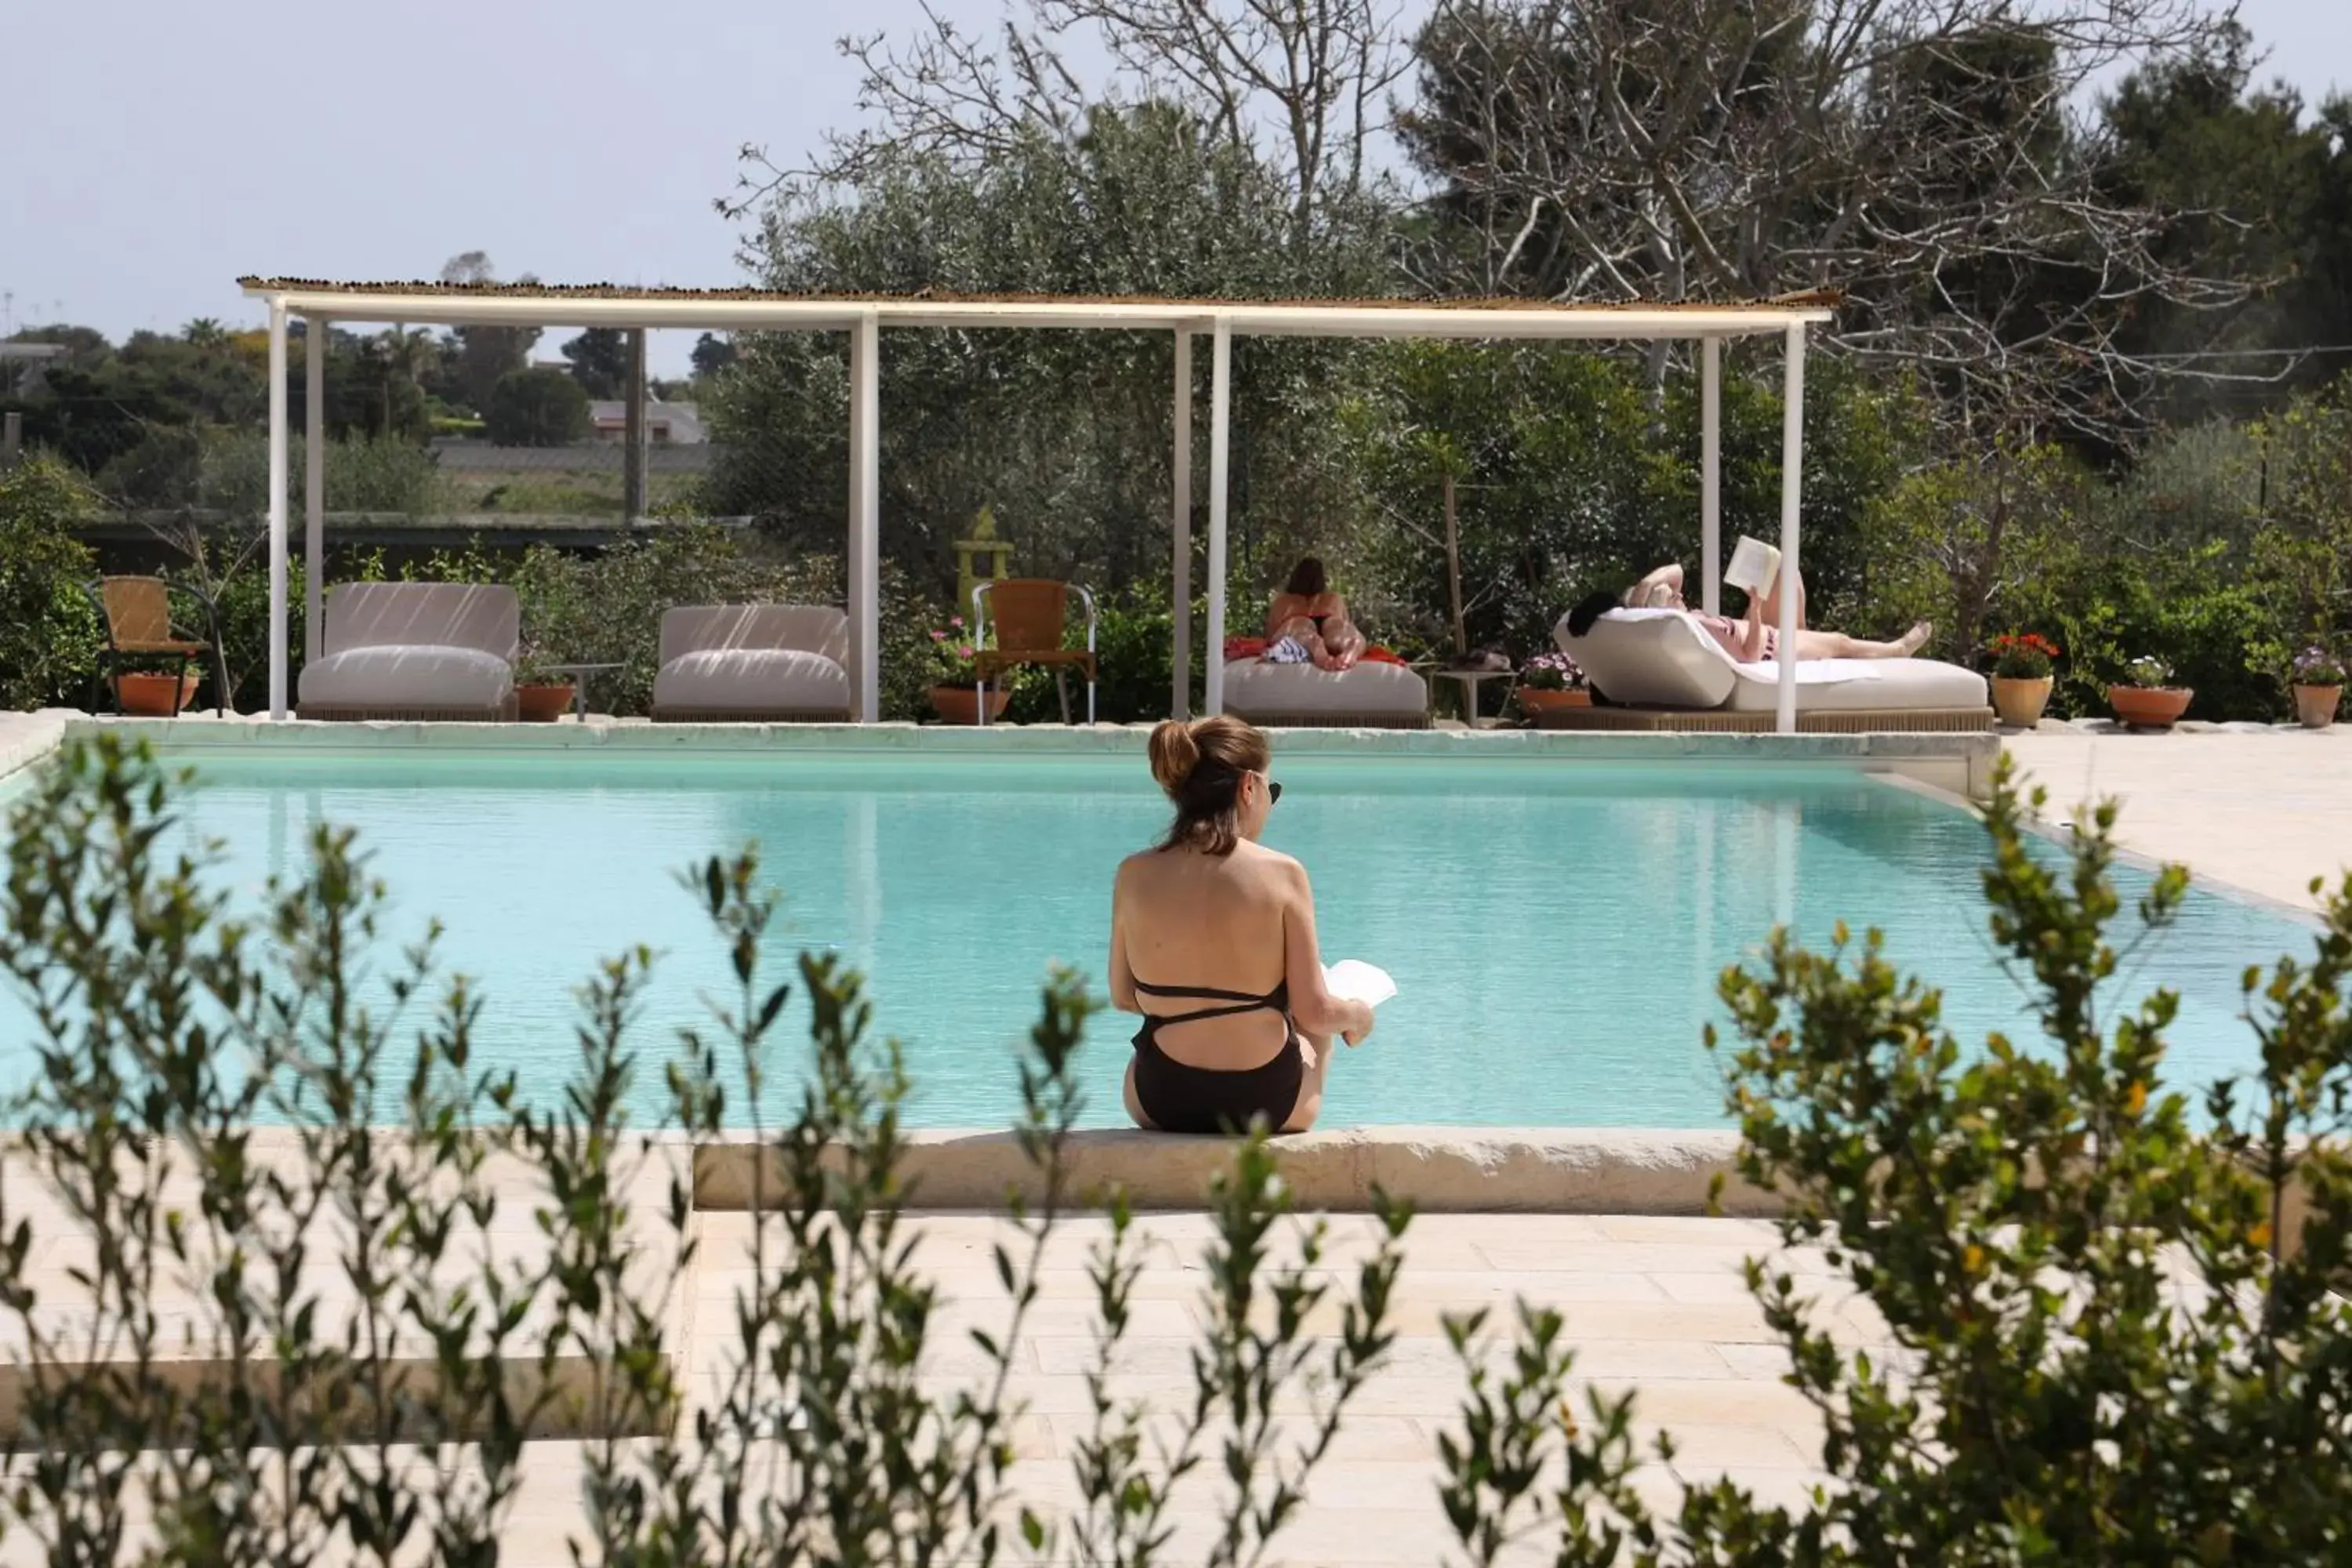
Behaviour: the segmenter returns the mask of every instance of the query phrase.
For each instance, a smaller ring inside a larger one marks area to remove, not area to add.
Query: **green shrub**
[[[2262,1046],[2259,1068],[2201,1092],[2210,1133],[2191,1127],[2191,1098],[2161,1081],[2172,993],[2121,1011],[2110,995],[2130,951],[2114,946],[2113,805],[2083,814],[2061,863],[2035,852],[2024,823],[2045,803],[2021,797],[2004,766],[1985,816],[1994,860],[1984,875],[1993,942],[2029,995],[2045,1039],[1962,1047],[1942,1026],[1939,993],[1886,963],[1876,931],[1812,953],[1778,931],[1759,963],[1726,973],[1720,990],[1733,1019],[1727,1068],[1746,1182],[1787,1194],[1782,1240],[1814,1246],[1889,1326],[1895,1349],[1849,1354],[1793,1274],[1751,1260],[1748,1285],[1791,1359],[1790,1381],[1821,1414],[1832,1488],[1810,1506],[1767,1506],[1731,1484],[1691,1489],[1663,1516],[1632,1489],[1637,1395],[1585,1397],[1586,1422],[1559,1418],[1573,1357],[1558,1346],[1558,1314],[1522,1309],[1511,1372],[1478,1377],[1462,1433],[1445,1437],[1449,1514],[1474,1550],[1539,1523],[1559,1533],[1559,1563],[1711,1564],[2315,1563],[2342,1562],[2352,1506],[2352,1304],[2336,1293],[2352,1262],[2352,879],[2335,895],[2315,959],[2246,974],[2247,1008]],[[2178,915],[2188,878],[2174,867],[2141,900],[2141,921],[2159,932]]]
[[[1109,1393],[1143,1263],[1124,1202],[1110,1195],[1108,1235],[1085,1261],[1098,1309],[1076,1504],[1053,1522],[1010,1494],[1013,1367],[1070,1194],[1087,994],[1071,975],[1051,980],[1019,1069],[1025,1113],[1015,1131],[1045,1197],[1016,1210],[992,1260],[1009,1299],[1001,1322],[969,1334],[982,1368],[973,1387],[937,1387],[942,1293],[912,1267],[899,1113],[908,1085],[897,1043],[876,1041],[860,977],[820,952],[798,958],[812,1047],[798,1068],[782,1060],[778,1021],[791,989],[770,967],[777,905],[751,854],[708,863],[685,879],[735,977],[667,1062],[677,1126],[712,1140],[740,1099],[760,1153],[746,1246],[713,1260],[739,1284],[729,1310],[704,1319],[708,1379],[689,1384],[664,1320],[697,1258],[691,1164],[627,1119],[626,1087],[646,1064],[630,1026],[653,958],[641,948],[606,961],[585,987],[570,1081],[526,1085],[476,1054],[483,1000],[441,969],[429,940],[395,963],[388,1006],[359,992],[383,900],[347,830],[318,826],[304,875],[271,889],[254,923],[232,916],[200,860],[165,857],[173,783],[110,735],[68,749],[11,816],[9,873],[0,895],[0,974],[26,1000],[37,1070],[11,1102],[10,1181],[0,1186],[0,1315],[17,1347],[10,1523],[56,1562],[113,1563],[139,1515],[157,1520],[157,1562],[263,1568],[351,1560],[475,1568],[499,1562],[528,1438],[562,1435],[579,1443],[580,1510],[570,1535],[583,1563],[988,1562],[1014,1528],[1038,1560],[1146,1562],[1167,1544],[1176,1481],[1211,1468],[1227,1478],[1212,1515],[1217,1562],[1256,1562],[1297,1510],[1346,1415],[1385,1355],[1407,1215],[1386,1207],[1385,1237],[1358,1262],[1326,1258],[1320,1224],[1295,1224],[1267,1137],[1242,1139],[1211,1185],[1192,1392],[1170,1421]],[[32,1246],[27,1188],[91,1240],[88,1262],[49,1270]],[[292,1129],[276,1152],[251,1131],[266,1116]],[[538,1183],[513,1214],[514,1171]]]
[[[96,512],[95,499],[74,471],[52,458],[37,455],[0,470],[0,708],[23,710],[83,704],[95,671],[97,652],[103,643],[103,627],[80,584],[97,575],[96,559],[71,530]]]
[[[538,447],[564,446],[585,439],[592,431],[590,399],[576,381],[563,370],[527,368],[502,375],[492,389],[483,418],[489,439],[499,446]]]
[[[1300,1226],[1294,1266],[1269,1262],[1287,1206],[1270,1141],[1241,1139],[1210,1188],[1192,1394],[1162,1408],[1111,1392],[1144,1260],[1122,1201],[1086,1266],[1097,1302],[1073,1503],[1056,1519],[1011,1492],[1008,1381],[1070,1191],[1087,994],[1069,974],[1050,981],[1022,1064],[1020,1141],[1045,1195],[993,1252],[1007,1316],[974,1336],[979,1382],[945,1392],[922,1375],[942,1297],[911,1265],[902,1183],[904,1058],[876,1039],[860,980],[821,953],[799,957],[812,1047],[799,1073],[778,1058],[785,988],[766,967],[778,907],[748,853],[687,878],[735,975],[668,1063],[674,1120],[694,1140],[746,1119],[759,1151],[749,1252],[714,1260],[738,1285],[708,1384],[682,1384],[660,1311],[695,1258],[690,1173],[622,1109],[645,1059],[630,1028],[651,956],[638,949],[605,963],[586,988],[570,1083],[523,1085],[477,1054],[485,1002],[420,945],[395,967],[388,1008],[357,992],[383,901],[347,831],[316,828],[308,871],[240,921],[195,859],[165,858],[175,786],[144,752],[109,736],[68,748],[13,813],[0,914],[0,973],[26,1003],[36,1068],[8,1108],[20,1133],[0,1195],[0,1318],[16,1344],[24,1455],[5,1506],[51,1561],[110,1562],[136,1506],[169,1521],[163,1560],[248,1568],[316,1563],[351,1539],[436,1568],[495,1562],[530,1436],[580,1439],[583,1561],[990,1561],[1015,1529],[1034,1562],[1160,1561],[1182,1477],[1219,1475],[1210,1562],[1256,1562],[1279,1536],[1389,1348],[1408,1215],[1382,1201],[1385,1237],[1352,1267],[1326,1261],[1319,1225]],[[1811,953],[1783,931],[1721,981],[1742,1179],[1786,1196],[1782,1241],[1816,1247],[1889,1327],[1892,1353],[1849,1353],[1796,1274],[1754,1260],[1747,1280],[1823,1426],[1831,1488],[1792,1507],[1725,1482],[1685,1486],[1663,1511],[1636,1480],[1638,1395],[1580,1388],[1558,1310],[1520,1302],[1507,1357],[1487,1355],[1485,1312],[1446,1319],[1465,1373],[1462,1421],[1439,1436],[1439,1505],[1475,1563],[1549,1533],[1553,1562],[1577,1565],[2334,1563],[2352,1513],[2352,1305],[2336,1292],[2352,1260],[2352,877],[2334,897],[2313,958],[2246,975],[2260,1067],[2191,1100],[2162,1081],[2170,993],[2116,1012],[2113,806],[2084,814],[2063,858],[2037,852],[2006,767],[1988,807],[1990,935],[2028,992],[2045,1039],[1964,1048],[1943,1026],[1939,994],[1886,963],[1875,932]],[[69,1272],[35,1250],[27,1186],[99,1241]],[[2172,923],[2188,881],[2167,869],[2140,903],[2147,930]],[[493,1160],[541,1184],[526,1216],[506,1213]],[[265,1116],[294,1131],[284,1156],[252,1136]],[[356,1303],[348,1316],[319,1310],[328,1281]],[[102,1323],[103,1373],[89,1371],[89,1322]],[[667,1178],[667,1205],[625,1205]]]

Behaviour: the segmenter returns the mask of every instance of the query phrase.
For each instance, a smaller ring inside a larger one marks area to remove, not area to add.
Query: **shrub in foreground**
[[[494,1563],[532,1437],[583,1443],[582,1562],[1259,1562],[1276,1543],[1390,1343],[1408,1218],[1385,1206],[1380,1244],[1354,1268],[1326,1268],[1319,1224],[1289,1219],[1273,1144],[1242,1139],[1213,1187],[1192,1395],[1158,1407],[1118,1396],[1115,1378],[1143,1261],[1117,1194],[1090,1254],[1096,1348],[1068,1508],[1027,1507],[1013,1485],[1013,1365],[1053,1235],[1080,1204],[1068,1180],[1087,996],[1071,975],[1049,983],[1022,1063],[1021,1143],[1043,1177],[994,1253],[1004,1317],[971,1336],[975,1375],[929,1376],[942,1298],[915,1265],[901,1171],[904,1073],[854,974],[822,954],[799,958],[811,1042],[789,1059],[776,1031],[790,993],[766,967],[774,904],[748,853],[688,878],[735,978],[664,1060],[674,1122],[696,1141],[748,1120],[765,1155],[732,1310],[698,1332],[725,1346],[708,1384],[680,1382],[661,1310],[696,1254],[691,1175],[677,1144],[627,1121],[645,951],[608,959],[584,988],[572,1082],[530,1095],[476,1052],[484,1003],[422,943],[379,978],[371,970],[380,900],[348,833],[320,829],[306,873],[243,921],[206,885],[206,851],[164,855],[173,786],[146,755],[104,739],[58,757],[13,815],[0,966],[30,1009],[37,1070],[13,1107],[21,1135],[0,1167],[0,1328],[19,1342],[5,1521],[55,1562]],[[1469,1562],[1537,1550],[1565,1564],[2339,1563],[2352,1516],[2346,1278],[2352,886],[2334,900],[2314,958],[2246,976],[2261,1068],[2204,1096],[2205,1131],[2160,1079],[2168,994],[2110,1016],[2108,994],[2134,954],[2113,946],[2112,810],[2090,816],[2061,862],[2029,851],[2024,801],[2004,773],[1989,811],[1990,922],[2047,1038],[1967,1051],[1942,1026],[1937,994],[1885,963],[1874,934],[1808,953],[1783,934],[1722,982],[1742,1177],[1789,1194],[1783,1237],[1818,1246],[1887,1321],[1896,1349],[1876,1359],[1834,1342],[1790,1272],[1759,1260],[1748,1282],[1824,1426],[1831,1487],[1801,1508],[1769,1506],[1729,1482],[1659,1489],[1642,1470],[1637,1397],[1577,1387],[1561,1313],[1523,1301],[1499,1344],[1482,1313],[1447,1321],[1465,1369],[1463,1416],[1441,1439],[1437,1498]],[[2143,900],[2144,929],[2164,931],[2186,889],[2169,870]],[[782,1126],[759,1124],[771,1078],[801,1086]]]

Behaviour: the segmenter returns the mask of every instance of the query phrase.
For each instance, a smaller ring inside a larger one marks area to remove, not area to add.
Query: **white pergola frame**
[[[1205,710],[1222,712],[1228,504],[1232,339],[1237,335],[1544,341],[1696,341],[1702,348],[1702,608],[1720,613],[1720,346],[1727,338],[1781,335],[1786,352],[1780,543],[1784,569],[1794,576],[1800,564],[1804,354],[1809,329],[1832,314],[1817,298],[1728,306],[1523,305],[1512,302],[1276,303],[1137,300],[823,298],[745,291],[574,289],[518,286],[355,285],[247,278],[241,287],[268,310],[270,437],[270,711],[273,721],[289,717],[288,327],[293,316],[306,321],[306,652],[319,656],[324,552],[324,349],[331,322],[845,332],[850,340],[848,588],[854,711],[861,723],[878,721],[879,362],[881,328],[1050,329],[1171,331],[1174,337],[1172,493],[1173,714],[1190,716],[1192,338],[1212,339]],[[1780,660],[1776,729],[1795,732],[1795,659]],[[1781,595],[1780,647],[1793,647],[1797,595]]]

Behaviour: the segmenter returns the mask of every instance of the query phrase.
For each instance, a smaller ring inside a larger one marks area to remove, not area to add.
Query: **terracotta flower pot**
[[[554,722],[572,707],[575,688],[572,682],[558,683],[518,683],[515,689],[518,706],[518,719],[527,722]]]
[[[2294,691],[2298,720],[2305,728],[2323,729],[2332,726],[2337,712],[2342,691],[2341,686],[2295,684]]]
[[[164,673],[121,673],[112,677],[119,710],[127,715],[169,717],[186,710],[194,700],[201,680],[201,672],[192,669],[179,676]]]
[[[1539,723],[1545,715],[1591,707],[1591,695],[1589,689],[1536,689],[1521,686],[1515,689],[1514,698],[1521,713],[1529,720]]]
[[[929,699],[941,721],[950,724],[974,725],[979,724],[978,688],[970,686],[935,686],[929,689]],[[1011,690],[1002,683],[990,688],[988,715],[991,721],[1002,718],[1009,703]]]
[[[1990,681],[1992,703],[2000,723],[2018,728],[2032,728],[2040,723],[2053,687],[2054,677],[2032,679],[1994,676]]]
[[[2169,730],[2185,712],[2193,696],[2193,689],[2179,688],[2146,688],[2118,684],[2109,687],[2108,700],[2117,721],[2130,729]]]

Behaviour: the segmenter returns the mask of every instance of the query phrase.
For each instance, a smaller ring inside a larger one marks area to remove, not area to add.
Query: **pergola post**
[[[1796,675],[1795,639],[1799,600],[1801,512],[1802,469],[1804,361],[1807,328],[1801,321],[1791,321],[1786,329],[1780,561],[1778,570],[1780,612],[1776,730],[1784,735],[1796,733]]]
[[[324,389],[328,326],[325,320],[315,316],[305,318],[306,344],[305,665],[322,657],[323,616],[325,483]]]
[[[1192,330],[1180,326],[1174,333],[1171,479],[1172,545],[1171,596],[1173,670],[1171,716],[1181,721],[1191,717],[1190,658],[1192,626],[1190,616],[1190,584],[1192,478]]]
[[[851,621],[854,715],[859,723],[878,721],[878,314],[869,310],[859,317],[850,333],[850,528],[848,574],[849,616]]]
[[[1205,656],[1204,707],[1209,716],[1223,714],[1226,585],[1232,341],[1229,319],[1221,315],[1215,319],[1213,336],[1212,424],[1209,485],[1208,598]]]
[[[1701,339],[1702,510],[1703,562],[1703,612],[1719,616],[1722,562],[1720,536],[1721,516],[1720,460],[1721,367],[1721,340],[1711,336]]]
[[[268,689],[271,720],[283,721],[288,716],[289,617],[288,588],[289,522],[288,307],[282,295],[269,300],[268,377],[269,421],[268,462],[269,590],[269,668]]]

